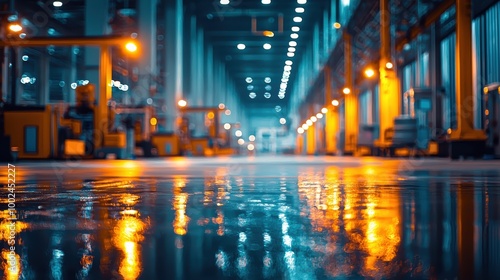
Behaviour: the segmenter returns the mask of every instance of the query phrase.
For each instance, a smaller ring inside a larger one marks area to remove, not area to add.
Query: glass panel
[[[38,127],[36,126],[26,126],[25,129],[25,135],[24,133],[25,139],[24,152],[27,153],[37,153],[38,135]]]

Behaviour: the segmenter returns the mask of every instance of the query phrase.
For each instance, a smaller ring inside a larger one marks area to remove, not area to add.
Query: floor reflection
[[[204,178],[176,176],[170,180],[136,179],[111,179],[80,181],[62,185],[38,184],[19,186],[18,219],[16,223],[16,270],[9,270],[7,247],[2,248],[2,279],[262,279],[417,278],[452,279],[458,277],[472,279],[493,278],[500,273],[500,188],[496,177],[470,176],[466,178],[450,178],[445,174],[421,173],[411,178],[389,173],[383,166],[367,165],[358,167],[300,168],[298,177],[275,177],[229,176],[223,168]],[[4,211],[0,214],[2,243],[7,243],[9,232],[9,213]]]

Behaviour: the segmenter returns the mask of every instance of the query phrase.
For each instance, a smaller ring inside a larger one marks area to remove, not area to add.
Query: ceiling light
[[[296,33],[293,33],[289,36],[293,39],[296,39],[300,36]]]
[[[288,52],[287,55],[289,57],[294,57],[294,53],[290,52]]]
[[[264,95],[265,98],[268,99],[272,96],[271,95],[269,92],[266,92]]]
[[[298,23],[301,22],[302,22],[302,18],[300,17],[295,17],[294,16],[293,21]]]
[[[267,50],[271,49],[271,44],[267,43],[266,42],[263,46],[263,48]]]
[[[298,13],[304,13],[305,10],[303,9],[305,8],[299,7],[295,9],[295,12]]]
[[[297,0],[297,3],[300,4],[306,4],[307,2],[307,0]]]
[[[223,5],[228,5],[230,1],[228,0],[220,0],[220,4]]]
[[[54,1],[53,4],[54,7],[60,7],[64,4],[60,1]]]
[[[227,123],[224,124],[224,129],[227,130],[229,130],[231,128],[231,124]]]
[[[261,1],[263,5],[264,3],[266,5],[271,3],[271,0],[263,0]]]
[[[393,67],[393,63],[389,62],[386,63],[386,68],[388,69],[392,69]]]
[[[291,65],[294,63],[290,60],[286,60],[285,63],[287,65]]]
[[[267,37],[274,37],[274,32],[266,30],[267,31],[263,31],[263,35]]]
[[[280,107],[279,105],[275,107],[275,111],[278,112],[280,112],[282,110],[281,105]]]
[[[310,120],[307,120],[306,123],[308,126],[312,126],[313,124],[314,123]]]
[[[253,90],[254,88],[254,86],[252,85],[248,85],[247,88],[249,90]]]
[[[297,130],[297,131],[299,134],[303,134],[304,133],[304,129],[301,127],[300,126]]]
[[[328,112],[328,109],[326,108],[322,108],[321,111],[324,115],[325,114]]]
[[[266,85],[265,88],[265,89],[269,91],[273,88],[269,85]]]
[[[249,141],[251,141],[251,142],[255,141],[256,137],[254,135],[250,135],[249,137]]]
[[[319,119],[323,118],[323,114],[322,113],[318,113],[317,112],[316,117]]]
[[[242,131],[240,130],[236,130],[235,133],[236,138],[237,137],[241,137],[242,135]]]
[[[271,78],[269,77],[267,77],[264,79],[265,83],[271,83]]]
[[[292,69],[290,65],[286,65],[285,67],[284,65],[284,71],[291,71],[291,69]]]
[[[334,28],[336,29],[340,29],[341,28],[341,24],[337,22],[336,21],[333,25]]]
[[[251,92],[249,95],[250,98],[252,99],[256,98],[256,93],[255,92]]]
[[[347,87],[346,86],[343,90],[343,93],[346,94],[350,94],[351,92],[351,90]]]
[[[296,26],[294,26],[290,29],[294,32],[299,32],[300,31],[300,27]]]
[[[296,48],[294,47],[289,47],[288,50],[288,52],[295,52],[296,50]]]
[[[364,73],[365,73],[365,76],[369,78],[374,76],[375,75],[375,71],[373,69],[369,68],[367,69],[366,69]]]
[[[317,120],[316,116],[313,116],[309,119],[313,122],[316,122],[318,119]]]
[[[278,95],[279,100],[280,99],[284,99],[286,97],[283,95]]]
[[[287,85],[283,83],[280,84],[280,89],[286,89]]]
[[[285,123],[286,125],[286,119],[284,118],[280,118],[280,122],[279,120],[280,124],[284,125]]]
[[[303,124],[301,127],[305,130],[307,130],[309,126],[307,124]]]
[[[244,50],[246,47],[246,45],[241,43],[237,45],[237,48],[240,50]]]
[[[332,103],[333,106],[338,106],[339,105],[339,101],[337,100],[333,100]]]
[[[289,46],[294,47],[298,46],[297,45],[297,42],[295,41],[290,41],[289,44]]]
[[[243,139],[238,139],[238,141],[237,141],[239,145],[243,145],[245,142],[245,140]]]
[[[247,77],[245,80],[247,83],[251,83],[253,80],[251,77]]]

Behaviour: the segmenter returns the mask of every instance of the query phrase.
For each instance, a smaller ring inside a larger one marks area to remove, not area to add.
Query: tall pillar
[[[391,57],[390,16],[389,0],[380,0],[380,20],[381,24],[380,29],[380,38],[381,42],[379,68],[380,77],[379,106],[379,111],[380,115],[379,122],[379,141],[382,145],[388,143],[388,139],[385,138],[385,131],[388,129],[393,127],[394,120],[400,113],[400,96],[397,76],[394,70],[386,68],[386,64],[390,62],[394,64]]]
[[[356,150],[357,137],[358,133],[358,100],[357,91],[354,87],[353,79],[352,44],[352,39],[350,35],[346,31],[343,36],[344,36],[344,57],[345,67],[344,65],[345,85],[343,85],[351,91],[345,95],[345,145],[344,154],[354,154]]]
[[[331,70],[329,66],[325,66],[324,70],[325,92],[325,108],[329,108],[325,116],[325,136],[326,142],[325,144],[326,154],[331,155],[336,154],[337,141],[336,140],[336,135],[338,131],[338,112],[335,107],[332,106],[331,103],[333,99],[332,90],[331,74]]]
[[[314,124],[308,128],[306,132],[306,146],[307,144],[306,150],[306,154],[309,155],[314,155],[316,151],[316,136],[315,138],[316,130],[316,124]]]
[[[451,154],[452,158],[456,158],[461,155],[482,156],[486,137],[483,131],[474,129],[474,107],[473,84],[472,51],[472,19],[471,0],[456,0],[456,74],[456,100],[457,122],[457,128],[453,130],[450,136],[451,146]]]
[[[108,23],[109,21],[109,0],[87,0],[85,3],[85,36],[99,36],[108,35],[111,30]],[[98,47],[85,47],[85,73],[83,79],[89,80],[90,83],[94,84],[98,90],[99,86],[99,73],[100,51]],[[96,91],[96,101],[100,102],[98,93]]]
[[[71,84],[77,81],[77,56],[80,49],[80,48],[76,46],[72,46],[74,47],[71,47],[70,60],[70,66],[68,67],[68,71],[65,73],[66,77],[66,84],[64,88],[64,101],[68,103],[68,104],[75,105],[76,100],[75,95],[75,91],[71,88]]]
[[[177,102],[183,98],[183,16],[183,7],[182,0],[167,1],[166,14],[166,44],[166,67],[167,71],[166,76],[166,82],[165,101],[166,105],[165,120],[166,120],[165,129],[172,132],[176,130],[176,122],[178,114]]]
[[[150,90],[155,90],[154,78],[158,75],[157,66],[157,45],[156,41],[157,13],[157,0],[142,0],[137,2],[139,6],[139,20],[138,22],[140,47],[139,68],[139,78],[140,76],[138,87],[140,90],[140,99],[145,99],[150,97]]]
[[[39,97],[38,104],[43,105],[49,104],[50,100],[50,56],[48,55],[42,55],[40,61],[39,69],[41,74],[40,81]]]

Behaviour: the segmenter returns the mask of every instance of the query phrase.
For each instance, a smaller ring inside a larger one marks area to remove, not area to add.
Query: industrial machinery
[[[500,158],[500,129],[498,123],[500,119],[500,83],[494,83],[484,87],[484,91],[483,106],[484,110],[482,116],[483,114],[483,120],[485,132],[487,137],[486,144],[486,149],[485,154],[489,157]]]
[[[418,88],[412,88],[404,93],[403,98],[404,104],[403,115],[395,118],[393,128],[385,131],[385,139],[391,139],[389,144],[382,147],[378,147],[384,155],[387,154],[391,156],[395,154],[395,149],[408,149],[412,151],[430,151],[432,145],[431,141],[432,119],[432,92],[430,89]]]
[[[149,140],[150,130],[150,120],[153,111],[149,108],[116,108],[109,106],[104,118],[99,118],[95,111],[95,98],[94,85],[88,84],[76,88],[76,106],[70,106],[66,104],[41,106],[7,106],[4,110],[5,134],[10,137],[13,148],[17,150],[19,158],[36,158],[40,159],[55,158],[68,158],[72,157],[85,158],[103,158],[112,154],[117,158],[131,158],[135,153],[136,145],[140,150],[142,155],[152,157],[155,153],[154,148]],[[141,119],[131,115],[142,115]],[[117,121],[122,123],[121,128]],[[139,133],[135,137],[135,132]],[[129,120],[128,124],[125,120]]]

